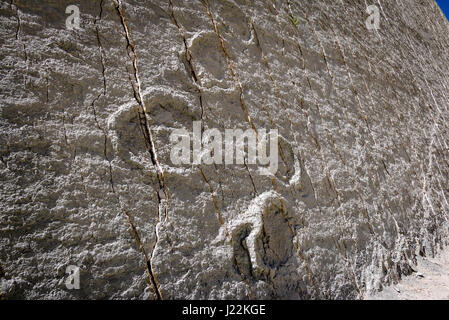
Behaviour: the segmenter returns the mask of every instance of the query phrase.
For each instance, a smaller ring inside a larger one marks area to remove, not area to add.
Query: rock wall
[[[448,243],[449,153],[448,105],[449,24],[433,0],[366,1],[220,0],[97,0],[0,1],[1,54],[0,107],[0,270],[2,298],[9,299],[311,299],[358,299],[411,272],[417,255],[431,255]],[[275,175],[262,175],[257,165],[194,164],[174,165],[170,158],[170,133],[178,127],[192,131],[193,121],[201,121],[201,129],[279,129],[279,167]],[[66,25],[66,6],[76,4],[80,11],[80,27],[70,30]],[[66,285],[68,265],[80,267],[80,289],[70,290]],[[380,11],[379,29],[367,29],[367,6],[373,3]]]

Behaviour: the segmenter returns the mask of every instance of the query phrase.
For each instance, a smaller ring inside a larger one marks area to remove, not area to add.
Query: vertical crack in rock
[[[106,71],[105,65],[105,61],[99,32],[98,23],[102,19],[103,3],[104,0],[100,0],[100,8],[99,15],[94,19],[94,23],[96,36],[98,47],[102,69],[103,85],[103,89],[92,102],[91,105],[95,122],[99,130],[102,131],[104,139],[104,155],[105,159],[109,162],[109,170],[112,171],[111,166],[111,162],[107,156],[107,133],[105,129],[99,123],[97,116],[96,107],[95,108],[96,103],[101,97],[106,95],[106,91],[107,87],[106,84],[105,69]],[[111,173],[110,179],[112,179],[112,175]]]
[[[49,103],[49,83],[48,74],[46,77],[46,103]]]
[[[247,171],[251,181],[251,183],[253,187],[254,192],[257,197],[258,193],[258,192],[256,187],[254,181],[253,177],[249,169],[246,158],[244,158],[244,165]]]
[[[151,263],[151,258],[147,254],[145,249],[135,225],[132,220],[132,218],[128,211],[124,211],[127,217],[129,223],[132,229],[135,236],[136,240],[139,245],[139,248],[143,254],[145,258],[146,264],[146,270],[150,279],[150,282],[153,288],[153,291],[157,300],[162,300],[162,297],[158,282],[153,272],[153,269]]]
[[[201,124],[201,130],[204,131],[204,115],[203,96],[201,88],[201,83],[198,78],[192,61],[193,57],[185,35],[184,31],[182,27],[177,20],[175,14],[172,0],[169,0],[169,5],[170,15],[173,22],[176,26],[181,37],[183,41],[184,47],[184,57],[189,69],[191,77],[197,91],[199,101],[201,110],[201,116],[200,114]]]
[[[112,168],[110,172],[111,176],[111,184],[112,190],[116,197],[120,207],[121,211],[126,215],[127,221],[130,227],[138,245],[139,249],[143,255],[145,262],[145,270],[154,295],[157,300],[162,300],[162,296],[160,287],[156,276],[155,276],[151,262],[153,258],[154,249],[158,241],[157,224],[155,228],[155,243],[153,247],[151,252],[151,256],[148,255],[142,242],[141,238],[130,213],[124,207],[120,198],[120,195],[115,191],[114,184],[112,177]],[[160,223],[160,217],[159,220]]]
[[[216,210],[218,220],[219,220],[220,225],[224,226],[225,227],[225,231],[227,236],[229,235],[226,227],[224,223],[224,221],[216,199],[214,191],[209,181],[206,177],[201,167],[199,167],[200,172],[202,176],[202,177],[207,184],[209,188],[213,201],[215,210]]]
[[[211,194],[214,206],[220,225],[224,228],[225,234],[229,241],[230,241],[230,245],[233,246],[233,241],[226,224],[223,219],[222,214],[219,208],[215,193],[211,184],[205,175],[201,167],[199,165],[199,169],[203,179],[205,181],[209,188],[209,190]],[[241,268],[240,264],[237,259],[236,260],[234,256],[234,264],[235,264],[240,275],[247,288],[247,292],[249,300],[253,300],[254,296],[251,289],[249,282],[247,278],[242,271],[242,266]]]
[[[287,14],[290,19],[289,19],[293,26],[296,32],[296,46],[300,54],[302,65],[302,69],[305,73],[306,79],[310,90],[313,94],[313,91],[307,69],[302,48],[300,43],[298,39],[299,38],[298,31],[295,24],[293,23],[294,17],[293,12],[291,8],[291,2],[287,0]],[[300,108],[300,112],[305,116],[308,121],[307,123],[308,133],[312,138],[317,146],[318,150],[321,150],[321,145],[320,145],[317,133],[315,129],[309,113],[305,108],[304,103],[304,97],[302,97],[300,91],[296,82],[293,82],[295,88],[297,93],[301,97]],[[318,111],[318,106],[315,104]],[[315,197],[316,199],[316,194],[314,190]]]
[[[221,34],[216,21],[210,9],[210,6],[208,0],[201,0],[210,19],[214,27],[214,31],[216,34],[219,41],[220,46],[225,57],[226,62],[228,66],[229,71],[235,83],[239,93],[239,97],[240,105],[243,111],[247,121],[255,132],[258,137],[258,132],[249,114],[248,109],[244,100],[243,88],[238,75],[234,69],[234,64],[230,55],[226,47],[225,42]]]
[[[270,66],[267,60],[262,47],[262,44],[260,40],[255,26],[251,18],[252,17],[248,17],[250,27],[254,34],[255,42],[256,40],[256,45],[259,49],[262,60],[267,70],[268,76],[273,85],[275,94],[276,96],[280,102],[284,110],[287,110],[287,108],[282,98],[281,98],[279,90],[276,81],[274,80]],[[281,145],[279,145],[279,152],[282,160],[287,168],[288,170],[288,163],[286,162],[284,153],[283,149]],[[269,115],[269,111],[267,107],[267,112]],[[291,125],[291,120],[288,118],[290,122]]]
[[[68,141],[67,131],[65,123],[65,111],[63,111],[62,118],[62,124],[64,140],[65,144],[70,147],[70,145]]]
[[[315,129],[309,113],[303,106],[304,102],[304,98],[301,98],[301,112],[304,113],[308,121],[307,124],[309,134],[312,138],[317,146],[318,150],[321,150],[321,145],[320,145],[317,133]],[[299,40],[297,39],[297,47],[300,53],[302,64],[302,68],[306,75],[306,79],[310,90],[313,94],[314,92],[311,85],[310,78],[308,74],[308,69],[307,71],[304,55]],[[291,22],[294,17],[293,12],[291,8],[291,1],[287,0],[288,14]],[[297,37],[299,39],[299,35],[295,24],[292,22],[295,28]],[[299,95],[299,89],[296,83],[294,83],[296,90]],[[317,104],[315,103],[317,110],[319,110]]]
[[[148,152],[150,152],[151,160],[157,171],[158,185],[159,189],[165,194],[165,199],[162,198],[159,192],[158,193],[160,202],[160,206],[167,220],[168,217],[169,197],[168,189],[166,188],[164,171],[159,163],[155,147],[153,135],[150,125],[151,121],[149,114],[148,115],[149,110],[145,104],[145,101],[142,92],[141,84],[138,66],[138,57],[134,41],[132,38],[129,27],[126,20],[122,6],[121,0],[116,0],[116,9],[119,15],[124,30],[127,43],[127,50],[129,58],[131,59],[134,71],[133,77],[135,81],[131,81],[135,99],[139,107],[139,118],[145,137],[145,142],[147,145]]]
[[[214,30],[218,38],[224,55],[228,65],[228,68],[239,90],[240,103],[249,123],[255,132],[258,140],[260,139],[258,132],[249,115],[249,112],[244,101],[243,96],[243,88],[240,81],[239,77],[234,69],[234,64],[226,47],[225,42],[219,30],[218,25],[210,9],[209,5],[208,0],[202,0],[203,4],[210,19],[214,27]],[[287,109],[283,101],[280,96],[278,88],[276,82],[273,77],[270,67],[264,53],[254,25],[252,20],[249,16],[249,25],[254,34],[256,40],[256,44],[260,52],[263,61],[267,69],[269,78],[273,84],[275,93],[285,110]],[[288,163],[286,162],[283,149],[281,145],[279,145],[279,149],[281,158],[288,170]],[[250,176],[251,181],[253,184],[256,195],[258,190],[256,190],[252,176],[246,164],[245,165],[247,170]],[[266,110],[267,114],[271,118],[270,114],[268,110]]]
[[[21,43],[23,48],[24,58],[26,68],[28,69],[28,55],[27,51],[26,42],[22,40],[21,35],[22,26],[22,22],[20,16],[20,12],[16,4],[14,4],[14,0],[11,0],[10,5],[12,10],[15,11],[17,22],[17,27],[15,35],[15,39]],[[24,76],[25,81],[26,83],[26,80]]]
[[[135,100],[138,104],[140,109],[138,113],[140,126],[143,132],[147,149],[150,154],[151,160],[156,169],[157,173],[158,186],[157,190],[158,204],[158,223],[155,228],[156,240],[149,258],[146,253],[138,235],[137,230],[132,223],[129,213],[125,212],[128,217],[136,236],[136,238],[146,259],[147,269],[154,292],[158,300],[162,299],[160,288],[153,271],[152,260],[158,240],[157,229],[158,224],[161,223],[161,213],[165,214],[165,219],[168,220],[168,215],[169,197],[168,190],[165,185],[165,181],[164,172],[158,161],[153,138],[152,131],[150,126],[149,111],[145,104],[144,98],[142,92],[141,84],[138,66],[138,59],[134,41],[131,35],[120,0],[115,0],[115,7],[120,18],[124,30],[127,43],[127,50],[129,58],[131,59],[134,71],[134,81],[130,80],[134,93]],[[166,196],[162,196],[160,190]]]
[[[102,19],[103,8],[103,4],[104,0],[101,0],[99,5],[100,7],[99,15],[95,18],[94,22],[98,47],[100,55],[101,64],[102,68],[103,84],[103,95],[107,94],[106,93],[106,89],[107,89],[105,73],[106,69],[102,43],[101,42],[99,30],[98,26],[98,22]]]

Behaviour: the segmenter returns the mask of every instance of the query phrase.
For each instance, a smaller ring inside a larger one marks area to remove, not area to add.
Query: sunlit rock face
[[[144,0],[78,0],[79,26],[72,1],[1,0],[0,5],[1,50],[0,105],[0,273],[2,298],[54,299],[343,299],[360,298],[412,272],[416,255],[432,255],[448,243],[449,145],[449,24],[433,0],[373,1],[370,11],[366,1]],[[277,149],[279,157],[275,173],[268,173],[259,162],[250,163],[246,153],[243,163],[195,162],[191,154],[186,163],[174,164],[172,131],[185,128],[191,143],[196,122],[203,134],[215,128],[224,138],[227,128],[250,132],[278,131]]]

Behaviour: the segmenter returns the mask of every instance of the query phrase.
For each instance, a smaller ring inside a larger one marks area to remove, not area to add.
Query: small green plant
[[[296,17],[292,16],[291,19],[292,24],[293,23],[295,27],[299,24],[299,21]]]

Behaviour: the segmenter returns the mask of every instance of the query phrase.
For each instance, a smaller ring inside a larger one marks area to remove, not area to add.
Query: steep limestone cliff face
[[[1,54],[0,103],[0,279],[3,298],[223,299],[257,299],[360,298],[410,273],[417,255],[431,255],[448,243],[449,145],[449,24],[433,0],[366,1],[228,0],[95,0],[64,1],[1,0],[0,5]],[[279,165],[275,175],[264,175],[254,164],[174,164],[170,156],[172,148],[170,134],[181,127],[192,133],[194,120],[201,122],[201,129],[278,130]],[[65,284],[69,264],[80,267],[80,289],[70,290]],[[80,11],[80,29],[68,30],[66,6],[76,4]],[[379,29],[367,29],[367,6],[374,4],[380,11]]]

